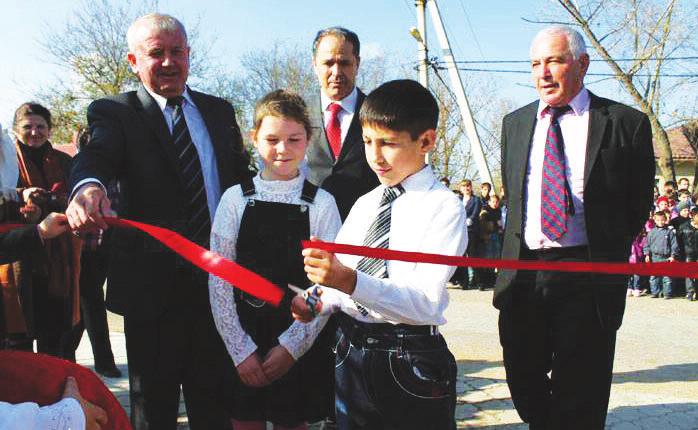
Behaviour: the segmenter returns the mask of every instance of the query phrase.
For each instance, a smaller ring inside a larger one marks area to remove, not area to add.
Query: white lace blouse
[[[213,317],[217,328],[235,365],[239,364],[256,351],[257,347],[253,340],[242,328],[237,314],[233,288],[225,281],[211,274],[209,278],[209,295]],[[227,190],[222,197],[214,218],[211,235],[211,250],[234,262],[236,258],[236,243],[241,222],[248,198],[243,196],[241,186],[237,185]],[[341,225],[341,221],[334,198],[321,188],[317,193],[313,204],[309,205],[310,234],[324,241],[333,241]],[[301,174],[290,181],[269,181],[261,179],[260,174],[253,178],[256,194],[250,198],[258,200],[294,204],[308,204],[300,199],[305,176]],[[296,361],[309,350],[317,336],[327,321],[327,316],[314,319],[311,323],[306,324],[296,321],[284,332],[279,337],[279,342]]]
[[[51,405],[40,407],[35,403],[30,402],[17,404],[12,404],[4,402],[0,402],[0,430],[81,430],[85,429],[85,416],[79,403],[76,399],[70,398],[65,398],[60,401]]]

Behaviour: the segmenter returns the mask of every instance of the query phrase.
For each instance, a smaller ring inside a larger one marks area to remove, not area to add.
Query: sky
[[[203,40],[215,40],[210,51],[216,61],[224,65],[233,73],[240,70],[239,59],[242,54],[258,49],[265,49],[277,42],[308,48],[308,61],[310,65],[310,46],[317,30],[329,26],[340,25],[355,31],[361,39],[363,59],[382,55],[407,65],[416,59],[417,42],[409,35],[409,28],[417,24],[413,0],[296,0],[159,0],[158,10],[176,16],[187,26],[197,24]],[[3,0],[3,18],[0,33],[4,63],[0,69],[0,123],[5,127],[10,125],[14,110],[22,102],[33,99],[39,87],[48,85],[65,71],[52,64],[40,42],[47,33],[63,28],[76,11],[88,4],[78,0],[37,0],[30,2],[19,0]],[[538,18],[541,13],[559,7],[551,0],[439,0],[439,6],[456,60],[527,60],[530,40],[543,25],[528,23],[521,18]],[[528,75],[463,72],[476,74],[479,78],[496,82],[497,96],[511,100],[515,106],[524,105],[536,97]],[[430,24],[427,33],[431,55],[443,57]],[[622,93],[607,84],[602,84],[603,95],[612,98],[623,98]],[[515,64],[503,68],[527,70],[527,64]],[[589,71],[601,70],[605,66],[594,63]]]

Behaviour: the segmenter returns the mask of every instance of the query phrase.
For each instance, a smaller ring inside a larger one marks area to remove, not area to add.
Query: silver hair
[[[569,50],[574,59],[579,59],[582,55],[587,54],[586,45],[582,35],[577,31],[569,26],[559,25],[553,25],[545,28],[539,31],[534,38],[531,44],[530,52],[532,53],[534,45],[538,42],[538,40],[546,36],[561,35],[565,36],[568,42]]]
[[[184,25],[178,20],[171,15],[156,13],[151,13],[140,17],[132,23],[127,32],[127,41],[130,52],[134,52],[139,42],[138,38],[140,29],[145,25],[149,25],[149,28],[157,29],[164,32],[175,32],[179,31],[184,36],[184,40],[188,42],[187,34]]]

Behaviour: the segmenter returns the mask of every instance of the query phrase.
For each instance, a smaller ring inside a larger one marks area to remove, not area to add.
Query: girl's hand
[[[262,387],[270,384],[271,382],[262,369],[262,363],[257,353],[255,351],[236,367],[241,380],[246,385],[254,387]]]
[[[261,367],[269,381],[274,381],[280,378],[288,372],[295,363],[294,359],[286,349],[282,345],[277,345],[268,352]]]

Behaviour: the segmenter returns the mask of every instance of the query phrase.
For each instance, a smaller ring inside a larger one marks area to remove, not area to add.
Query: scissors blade
[[[300,296],[304,296],[305,294],[305,290],[292,284],[287,284],[288,288]]]

